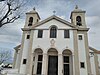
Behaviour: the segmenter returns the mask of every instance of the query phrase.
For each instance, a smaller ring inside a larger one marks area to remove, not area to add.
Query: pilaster
[[[84,40],[85,44],[86,56],[87,69],[88,73],[88,74],[86,75],[91,74],[91,67],[89,55],[89,50],[88,39],[87,32],[84,33],[84,37],[85,39]]]
[[[73,39],[74,43],[74,65],[75,75],[80,75],[80,71],[79,66],[80,62],[79,64],[79,60],[78,47],[77,34],[77,30],[73,30],[73,32],[74,36],[73,34],[74,40]]]
[[[48,56],[45,52],[43,55],[42,68],[42,73],[43,75],[47,75],[47,69],[48,71],[47,66],[47,60]]]
[[[32,31],[31,30],[30,37],[30,41],[29,45],[28,56],[26,69],[26,73],[30,75],[32,75],[32,71],[33,59],[32,49],[33,41],[33,36],[34,32]]]
[[[64,73],[63,68],[63,58],[62,54],[58,54],[58,75],[63,75],[63,71]]]
[[[18,71],[20,72],[21,68],[22,61],[21,63],[22,60],[22,57],[24,44],[25,40],[24,42],[25,37],[25,33],[27,32],[23,31],[22,39],[21,44],[21,50],[19,55],[20,59],[19,62],[20,62]]]
[[[72,54],[72,58],[73,58],[72,62],[73,66],[73,73],[71,74],[75,75],[75,66],[74,68],[75,63],[74,54]]]
[[[97,54],[94,53],[94,59],[95,65],[96,75],[100,75],[99,73],[99,69],[98,66],[99,68],[98,58]]]
[[[13,67],[13,68],[17,68],[14,66],[16,66],[16,62],[17,56],[17,51],[15,50],[14,56]]]

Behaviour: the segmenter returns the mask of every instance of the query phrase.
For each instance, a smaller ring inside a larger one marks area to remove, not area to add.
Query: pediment
[[[69,22],[56,16],[54,15],[52,16],[51,16],[48,18],[39,22],[32,27],[32,28],[40,26],[52,20],[56,20],[72,28],[76,28],[76,26]]]
[[[89,46],[89,49],[95,53],[100,54],[100,51],[95,49],[95,48]]]

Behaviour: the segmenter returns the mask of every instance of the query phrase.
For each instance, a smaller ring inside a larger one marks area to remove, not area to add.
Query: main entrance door
[[[48,75],[58,75],[58,56],[49,56],[48,65]]]

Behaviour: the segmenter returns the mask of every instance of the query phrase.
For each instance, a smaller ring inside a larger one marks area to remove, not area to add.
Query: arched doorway
[[[72,52],[69,50],[67,49],[62,52],[63,56],[63,75],[72,75]]]
[[[43,53],[42,49],[38,48],[34,50],[34,54],[33,61],[34,61],[33,65],[34,63],[33,68],[33,73],[31,74],[36,75],[34,74],[38,75],[41,75],[42,73],[42,63],[43,57]]]
[[[58,53],[56,49],[52,48],[51,47],[48,51],[48,75],[58,75]]]

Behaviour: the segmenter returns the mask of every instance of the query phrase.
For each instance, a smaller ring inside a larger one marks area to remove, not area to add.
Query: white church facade
[[[16,50],[14,60],[13,68],[16,69],[16,72],[11,74],[11,73],[6,74],[9,75],[100,75],[99,72],[99,65],[97,53],[98,55],[99,53],[100,52],[91,47],[89,47],[88,40],[88,33],[89,27],[88,29],[85,20],[85,11],[82,10],[77,7],[71,12],[70,20],[71,18],[71,23],[58,17],[55,15],[53,15],[44,20],[40,21],[40,18],[38,13],[35,9],[31,11],[26,13],[26,20],[24,28],[22,28],[22,30],[23,32],[21,45],[18,46],[14,49]]]

